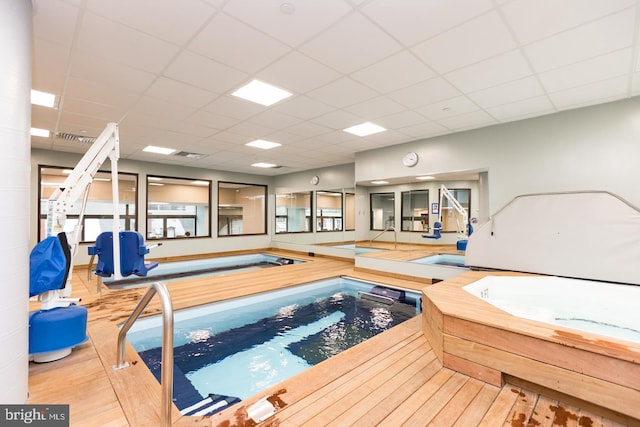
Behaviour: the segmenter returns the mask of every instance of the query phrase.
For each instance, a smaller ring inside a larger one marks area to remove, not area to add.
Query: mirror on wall
[[[415,260],[424,254],[443,251],[456,251],[456,243],[464,229],[464,221],[479,216],[481,206],[487,198],[485,187],[487,172],[457,172],[453,173],[442,173],[429,176],[410,176],[357,182],[355,199],[357,203],[356,210],[357,214],[355,238],[356,242],[356,256],[362,256],[407,261]],[[443,185],[456,200],[454,203],[447,197],[441,197]],[[439,233],[435,233],[434,228],[438,228]]]

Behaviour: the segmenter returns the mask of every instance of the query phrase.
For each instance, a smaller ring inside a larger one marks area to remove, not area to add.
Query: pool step
[[[215,394],[211,394],[199,402],[198,402],[180,411],[182,415],[191,416],[203,416],[210,415],[219,411],[220,411],[233,404],[240,401],[240,399],[232,397],[227,397]]]

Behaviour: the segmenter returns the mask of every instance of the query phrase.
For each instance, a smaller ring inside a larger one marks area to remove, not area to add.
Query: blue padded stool
[[[87,341],[86,329],[87,321],[87,308],[71,304],[70,306],[30,312],[29,317],[29,355],[33,356],[33,360],[39,363],[57,360],[71,353],[71,348]]]

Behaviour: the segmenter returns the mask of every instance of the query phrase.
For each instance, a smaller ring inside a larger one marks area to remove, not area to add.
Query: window
[[[387,193],[370,193],[371,217],[371,230],[383,230],[391,227],[395,227],[395,195],[392,191]]]
[[[316,216],[317,226],[316,230],[319,232],[330,231],[342,231],[343,227],[342,205],[343,203],[343,192],[316,191],[316,198],[317,205]]]
[[[355,204],[355,194],[351,193],[345,193],[345,231],[355,231],[355,222],[356,218],[355,211],[356,213]]]
[[[81,242],[93,242],[101,232],[112,231],[114,210],[112,195],[111,172],[97,172],[90,187],[82,225]],[[39,166],[39,217],[38,232],[40,240],[45,239],[48,204],[48,199],[52,194],[66,179],[72,168],[67,168],[43,166]],[[119,202],[118,212],[120,217],[120,230],[137,230],[136,216],[137,212],[136,194],[138,174],[124,173],[120,172],[118,176]],[[76,201],[73,209],[68,213],[64,229],[68,234],[73,232],[75,226],[78,222],[82,205],[82,199]]]
[[[210,237],[210,217],[211,181],[157,176],[147,176],[147,239],[166,239],[196,237]]]
[[[290,233],[311,232],[312,192],[301,192],[299,193],[276,194],[276,218],[275,233]]]
[[[429,230],[429,190],[412,190],[412,191],[401,192],[401,202],[402,220],[401,231],[419,231],[423,232]]]
[[[471,189],[448,189],[449,193],[455,198],[462,207],[465,213],[460,213],[446,197],[442,197],[442,204],[440,212],[443,232],[463,232],[465,225],[465,217],[467,220],[470,211]],[[439,192],[443,192],[441,188]]]
[[[227,182],[218,182],[218,236],[266,234],[267,214],[266,199],[267,201],[267,186],[261,185],[247,184]]]

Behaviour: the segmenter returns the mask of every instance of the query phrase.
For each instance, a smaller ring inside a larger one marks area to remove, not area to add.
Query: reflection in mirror
[[[157,176],[147,176],[147,239],[167,239],[210,236],[210,223],[211,181]]]
[[[311,232],[312,192],[305,192],[280,194],[276,194],[276,205],[275,209],[276,213],[275,234],[286,233],[298,233]]]
[[[261,185],[226,182],[218,182],[218,236],[223,236],[261,234],[266,234],[267,226],[267,212],[266,208],[267,192],[267,186]]]
[[[344,215],[345,227],[345,231],[354,231],[355,229],[356,216],[355,203],[355,193],[345,193],[345,210]]]
[[[111,177],[111,172],[97,172],[89,189],[88,197],[84,215],[82,221],[81,242],[93,242],[102,231],[112,231],[114,210]],[[68,175],[72,172],[71,168],[39,166],[39,175],[40,193],[39,216],[40,220],[38,225],[40,241],[46,237],[46,224],[48,204],[48,199],[52,194],[66,179]],[[137,174],[118,172],[120,230],[136,230],[137,226],[136,221],[137,206],[136,204]],[[65,223],[63,228],[66,233],[72,233],[80,218],[81,203],[76,203],[73,209],[67,214]]]
[[[449,193],[459,204],[463,208],[464,212],[458,211],[449,199],[440,195],[442,205],[440,208],[440,220],[442,224],[442,232],[455,232],[462,233],[465,226],[467,227],[470,210],[471,202],[471,189],[453,188],[448,188]]]
[[[316,212],[316,222],[317,224],[316,231],[320,232],[329,231],[343,231],[343,212],[342,208],[343,204],[343,192],[323,191],[316,191],[316,203],[317,207]]]
[[[395,226],[395,194],[392,192],[387,192],[383,193],[371,193],[370,196],[371,215],[370,228],[372,230],[384,230]]]
[[[429,190],[413,190],[411,191],[403,191],[401,194],[401,202],[402,220],[401,231],[418,231],[425,232],[429,231]]]

